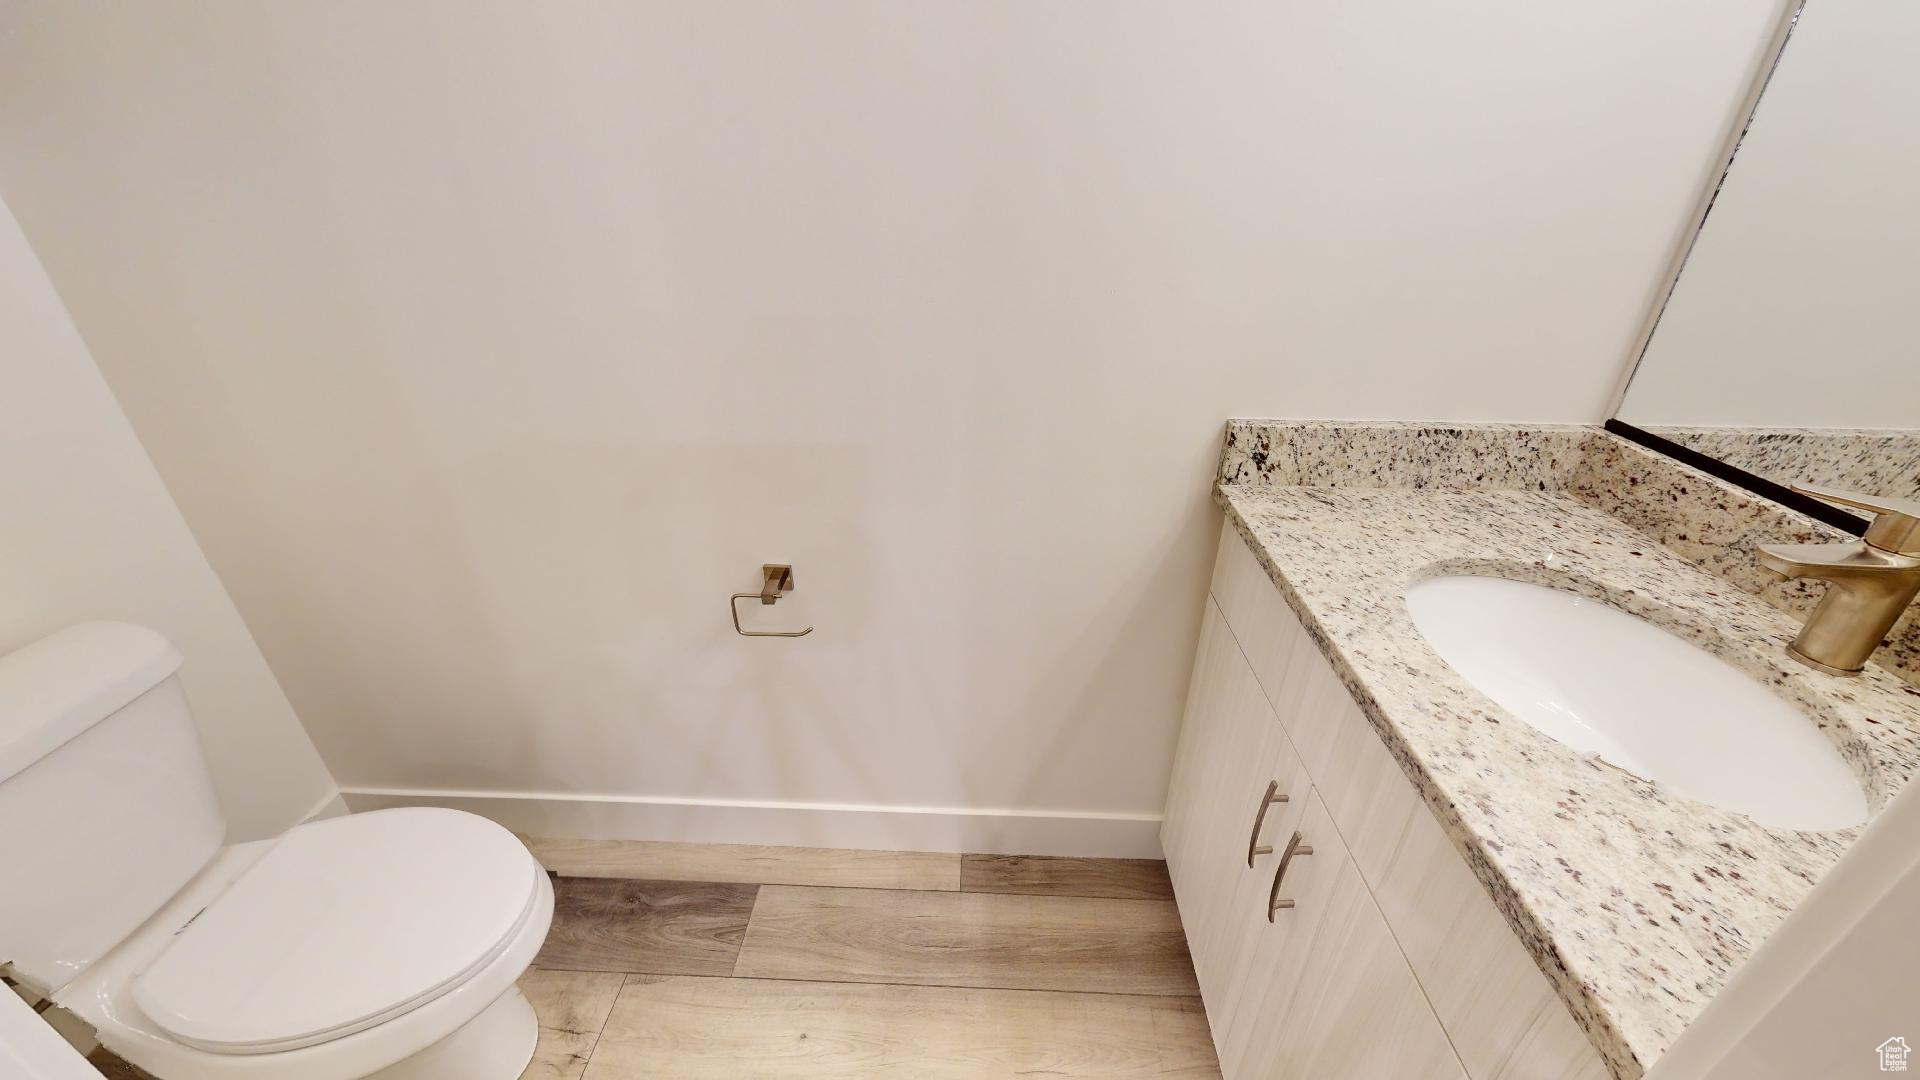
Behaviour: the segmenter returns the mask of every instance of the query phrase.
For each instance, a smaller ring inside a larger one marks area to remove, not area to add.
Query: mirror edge
[[[1867,520],[1841,508],[1795,491],[1784,485],[1621,420],[1616,416],[1605,421],[1603,426],[1608,432],[1676,460],[1681,463],[1855,536],[1864,535],[1869,524]]]
[[[1784,485],[1668,439],[1624,421],[1619,415],[1696,245],[1714,205],[1725,186],[1741,146],[1751,130],[1766,91],[1781,64],[1809,0],[1791,0],[1743,102],[1740,121],[1731,129],[1719,156],[1714,182],[1704,191],[1688,223],[1684,238],[1665,270],[1657,296],[1636,337],[1630,355],[1610,399],[1603,428],[1613,434],[1855,536],[1864,534],[1869,522],[1845,510],[1797,492]]]

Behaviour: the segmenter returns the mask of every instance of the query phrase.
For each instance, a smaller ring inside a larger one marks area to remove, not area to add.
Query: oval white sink
[[[1518,718],[1576,751],[1594,755],[1691,798],[1745,814],[1765,826],[1817,830],[1859,825],[1869,816],[1863,790],[1836,748],[1808,717],[1743,672],[1670,632],[1600,602],[1548,587],[1491,577],[1451,576],[1422,581],[1408,590],[1407,601],[1415,624],[1442,657],[1471,683]]]

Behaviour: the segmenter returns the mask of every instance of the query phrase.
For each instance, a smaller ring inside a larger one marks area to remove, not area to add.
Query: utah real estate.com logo
[[[1904,1037],[1895,1037],[1889,1039],[1876,1048],[1880,1058],[1880,1072],[1903,1072],[1908,1071],[1907,1061],[1910,1049]]]

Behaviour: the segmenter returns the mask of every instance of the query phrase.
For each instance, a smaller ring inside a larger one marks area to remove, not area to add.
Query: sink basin
[[[1406,594],[1413,621],[1439,654],[1467,680],[1511,713],[1555,740],[1694,799],[1741,813],[1770,827],[1821,830],[1860,825],[1869,816],[1864,792],[1834,745],[1802,712],[1744,673],[1704,650],[1650,623],[1597,601],[1549,587],[1482,576],[1447,576],[1417,583]]]

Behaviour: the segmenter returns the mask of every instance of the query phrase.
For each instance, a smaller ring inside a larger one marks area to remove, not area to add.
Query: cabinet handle
[[[1248,849],[1247,864],[1249,869],[1253,868],[1255,856],[1273,853],[1272,845],[1259,845],[1259,838],[1266,814],[1272,804],[1289,802],[1288,795],[1278,792],[1278,783],[1275,779],[1270,784],[1259,806],[1253,825]]]
[[[1294,899],[1280,899],[1279,894],[1285,875],[1292,860],[1298,855],[1310,855],[1314,852],[1311,846],[1302,843],[1303,835],[1295,830],[1276,870],[1269,896],[1268,921],[1274,923],[1277,911],[1284,909],[1292,909],[1295,905]]]

